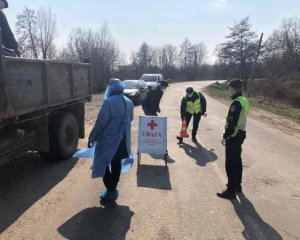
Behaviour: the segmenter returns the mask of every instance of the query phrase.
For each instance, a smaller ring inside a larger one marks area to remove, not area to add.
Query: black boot
[[[183,143],[183,138],[178,136],[177,135],[177,140],[180,141],[176,144],[180,144],[179,145]]]
[[[198,142],[195,136],[192,136],[192,140],[195,144],[196,143]]]
[[[234,190],[227,189],[221,193],[217,193],[217,196],[221,198],[227,199],[229,200],[236,199],[236,194]]]
[[[238,193],[242,193],[242,187],[240,183],[236,188],[236,192]]]

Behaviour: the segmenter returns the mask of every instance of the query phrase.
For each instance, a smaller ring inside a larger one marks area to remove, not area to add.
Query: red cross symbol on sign
[[[150,120],[152,121],[148,123],[147,126],[149,126],[151,129],[152,131],[157,125],[158,124],[153,121],[155,120]]]

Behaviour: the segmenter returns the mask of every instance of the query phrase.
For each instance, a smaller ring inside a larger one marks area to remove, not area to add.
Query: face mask
[[[191,94],[187,94],[187,97],[191,98],[193,95],[193,93],[189,93]]]

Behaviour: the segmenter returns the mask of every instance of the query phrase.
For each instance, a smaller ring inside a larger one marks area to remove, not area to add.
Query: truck
[[[42,60],[37,60],[4,56],[1,47],[0,52],[0,165],[23,154],[31,151],[40,153],[41,156],[48,159],[67,159],[71,157],[77,149],[79,138],[84,138],[85,132],[84,122],[85,112],[85,103],[91,100],[92,94],[92,82],[91,65],[88,63],[77,63]],[[2,45],[0,33],[0,44]]]

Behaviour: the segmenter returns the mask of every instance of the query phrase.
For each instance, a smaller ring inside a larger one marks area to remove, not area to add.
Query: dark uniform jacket
[[[2,34],[2,43],[4,46],[5,47],[10,49],[14,49],[18,48],[18,44],[17,41],[16,41],[12,31],[11,30],[9,24],[5,15],[3,11],[0,11],[0,26]]]
[[[236,127],[238,123],[239,117],[242,110],[242,106],[240,102],[238,101],[233,101],[229,109],[227,120],[227,128],[225,129],[225,133],[223,134],[223,138],[226,139],[227,139],[233,134]],[[239,92],[237,93],[231,97],[234,100],[238,98],[239,96],[243,96],[242,92]]]
[[[187,101],[191,101],[194,102],[198,99],[199,99],[197,92],[194,91],[194,93],[192,97],[190,98],[187,96],[182,98],[181,105],[181,118],[185,117],[187,113],[186,111]],[[200,93],[201,112],[201,116],[202,115],[206,112],[207,105],[206,100],[202,93],[198,92]]]
[[[150,89],[145,98],[142,105],[143,109],[147,109],[148,112],[154,113],[158,112],[160,108],[159,105],[161,99],[163,95],[163,93],[160,87],[161,86],[156,86],[151,89]]]

